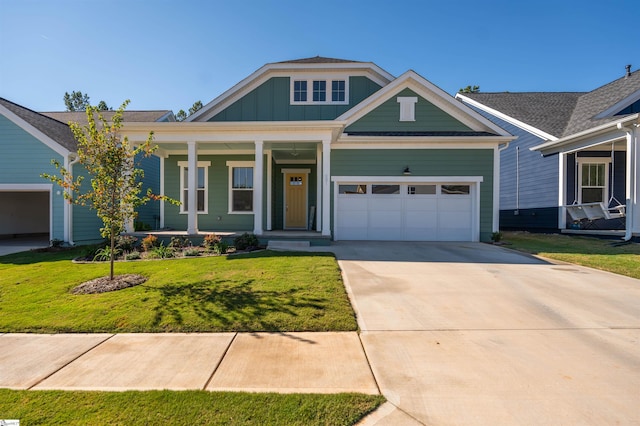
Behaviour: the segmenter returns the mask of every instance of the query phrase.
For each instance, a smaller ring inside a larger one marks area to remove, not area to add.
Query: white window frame
[[[578,203],[582,204],[582,192],[583,188],[582,181],[582,168],[583,164],[605,164],[605,175],[603,197],[603,203],[607,203],[609,199],[609,179],[611,158],[607,157],[577,157],[578,167],[578,174],[577,178],[578,180],[578,193],[577,195]],[[600,188],[595,186],[588,186],[585,188]]]
[[[248,211],[233,211],[233,191],[250,191],[247,189],[233,188],[233,168],[252,168],[254,175],[254,182],[255,180],[255,161],[227,161],[226,164],[228,168],[228,214],[233,215],[254,214],[254,210]],[[255,197],[254,186],[250,189],[254,194]]]
[[[188,182],[184,182],[185,169],[188,169],[188,161],[178,161],[178,165],[180,169],[180,199],[181,203],[180,208],[180,214],[188,214],[187,208],[188,206],[188,199],[184,199],[184,192],[189,189],[188,186]],[[208,172],[211,165],[211,161],[198,161],[197,166],[199,168],[204,168],[204,188],[202,188],[204,191],[204,210],[200,211],[197,211],[197,214],[208,214]],[[202,190],[198,188],[195,190]]]
[[[349,77],[346,75],[319,76],[315,75],[305,75],[301,76],[290,76],[290,105],[349,105]],[[307,91],[306,101],[294,101],[294,92],[295,82],[299,81],[306,81]],[[333,101],[333,96],[332,83],[335,81],[344,81],[344,101]],[[316,81],[325,81],[325,101],[314,101],[313,96],[314,92],[313,87]]]

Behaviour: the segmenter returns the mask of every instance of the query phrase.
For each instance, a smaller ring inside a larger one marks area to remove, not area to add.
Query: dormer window
[[[291,104],[348,104],[348,80],[343,78],[291,78]]]

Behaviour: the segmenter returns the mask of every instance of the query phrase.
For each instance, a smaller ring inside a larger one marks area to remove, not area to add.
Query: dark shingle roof
[[[0,97],[0,104],[25,121],[68,150],[74,152],[77,148],[77,143],[68,125],[54,119],[21,106]]]
[[[330,63],[359,63],[360,61],[347,60],[343,59],[331,58],[316,56],[317,57],[304,58],[300,59],[277,62],[283,64],[287,63],[300,64],[307,64]]]
[[[156,110],[152,111],[124,111],[123,116],[123,122],[156,122],[171,112],[167,110]],[[83,124],[87,122],[85,111],[78,111],[70,112],[67,111],[63,112],[40,112],[44,115],[64,123],[74,122]],[[102,114],[106,120],[110,120],[116,111],[103,111]]]
[[[505,92],[503,93],[464,93],[463,95],[545,132],[558,137],[562,135],[570,119],[577,102],[584,92],[536,92],[514,93]]]
[[[623,77],[589,92],[570,92],[502,93],[464,93],[463,95],[491,108],[546,132],[559,138],[571,135],[604,124],[618,120],[621,116],[609,116],[598,118],[598,115],[640,90],[640,69],[627,76]]]
[[[400,136],[473,136],[498,136],[494,133],[479,131],[378,131],[380,132],[372,131],[351,131],[346,133],[351,136],[391,136],[395,137]]]

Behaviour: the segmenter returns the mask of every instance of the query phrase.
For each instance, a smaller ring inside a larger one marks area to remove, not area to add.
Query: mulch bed
[[[143,283],[148,279],[142,275],[132,274],[125,274],[123,275],[116,275],[112,281],[109,277],[101,277],[81,284],[71,290],[71,294],[95,294],[119,290],[135,286]]]

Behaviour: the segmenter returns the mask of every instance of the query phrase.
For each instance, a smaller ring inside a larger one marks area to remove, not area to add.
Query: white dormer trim
[[[595,116],[596,119],[599,119],[608,117],[612,117],[623,109],[629,106],[639,100],[640,100],[640,89],[639,89],[633,93],[610,107],[604,111]]]
[[[0,104],[0,114],[4,116],[18,126],[35,138],[60,155],[66,158],[71,152],[56,141],[48,136],[28,122],[4,106]]]
[[[462,103],[456,101],[452,96],[419,75],[414,70],[409,70],[350,110],[338,117],[335,121],[344,121],[347,127],[388,100],[394,95],[407,88],[411,90],[475,131],[486,131],[494,133],[500,136],[513,137],[509,133],[469,107]]]
[[[399,121],[415,121],[415,105],[419,99],[416,97],[397,97],[397,101],[400,105],[400,112]]]
[[[480,109],[505,121],[542,139],[552,141],[558,140],[558,138],[550,134],[530,125],[516,119],[499,111],[489,107],[477,101],[458,93],[454,97],[465,103]]]

